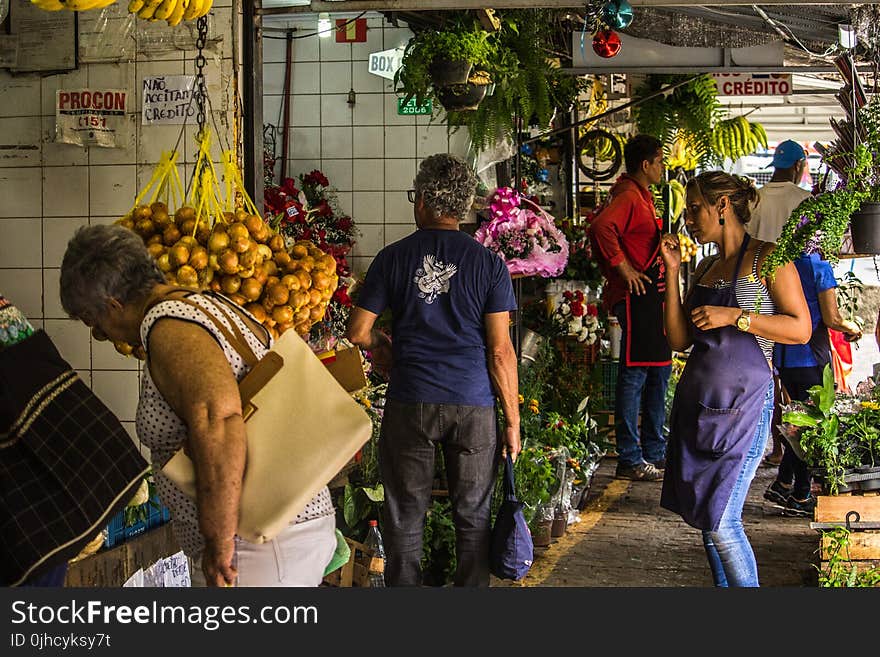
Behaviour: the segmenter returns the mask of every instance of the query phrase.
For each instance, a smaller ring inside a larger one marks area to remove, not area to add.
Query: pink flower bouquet
[[[475,239],[502,257],[512,275],[555,277],[561,274],[568,260],[569,246],[564,234],[556,227],[553,217],[510,187],[497,188],[489,202],[490,219],[475,232]]]

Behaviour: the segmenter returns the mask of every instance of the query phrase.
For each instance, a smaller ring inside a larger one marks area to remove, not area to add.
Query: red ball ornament
[[[621,46],[621,41],[619,35],[612,30],[607,29],[598,31],[593,39],[592,46],[595,53],[603,58],[612,58],[620,52]]]

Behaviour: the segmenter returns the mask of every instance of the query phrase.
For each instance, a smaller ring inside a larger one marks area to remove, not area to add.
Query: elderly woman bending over
[[[90,326],[94,338],[143,346],[146,356],[136,420],[137,436],[150,450],[160,499],[171,509],[176,538],[193,563],[193,585],[233,586],[318,586],[336,547],[334,511],[328,489],[324,488],[275,540],[258,545],[239,540],[236,530],[246,453],[245,427],[237,384],[249,369],[208,316],[209,314],[230,329],[229,320],[234,321],[259,359],[272,344],[268,333],[248,312],[221,295],[210,292],[185,291],[169,286],[138,235],[120,226],[96,225],[79,229],[69,243],[61,268],[61,301],[66,313]],[[195,464],[198,497],[194,501],[182,493],[159,469],[183,446]],[[181,301],[182,297],[197,304],[200,309]]]

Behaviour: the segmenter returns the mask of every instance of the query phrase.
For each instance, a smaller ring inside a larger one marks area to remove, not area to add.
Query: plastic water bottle
[[[383,540],[379,530],[377,520],[370,520],[368,532],[365,540],[364,545],[371,550],[372,554],[369,571],[369,583],[370,587],[385,587],[384,573],[385,559],[385,554]]]

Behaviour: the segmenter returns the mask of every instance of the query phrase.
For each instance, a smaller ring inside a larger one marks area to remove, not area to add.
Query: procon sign
[[[726,96],[773,96],[788,95],[792,93],[792,87],[791,74],[758,74],[736,73],[716,73],[712,75],[716,81],[719,95]]]

